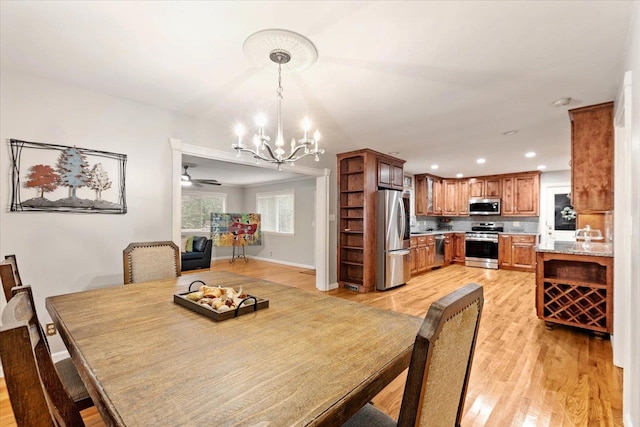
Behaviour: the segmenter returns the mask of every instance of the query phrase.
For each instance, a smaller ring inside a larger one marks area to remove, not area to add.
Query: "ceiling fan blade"
[[[197,179],[193,181],[195,181],[201,184],[214,185],[222,185],[216,180],[198,179]]]

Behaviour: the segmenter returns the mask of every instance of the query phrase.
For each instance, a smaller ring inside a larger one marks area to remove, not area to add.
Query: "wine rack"
[[[613,268],[612,257],[539,252],[537,256],[536,303],[538,317],[543,320],[549,325],[555,323],[583,328],[602,333],[611,333],[613,316]]]

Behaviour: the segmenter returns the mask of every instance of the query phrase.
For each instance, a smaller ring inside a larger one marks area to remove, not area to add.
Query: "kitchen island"
[[[581,242],[563,242],[551,241],[536,246],[536,307],[538,318],[544,320],[547,328],[552,329],[554,324],[562,324],[591,330],[601,337],[611,333],[613,329],[613,258],[612,245],[608,243],[593,243],[586,245]]]

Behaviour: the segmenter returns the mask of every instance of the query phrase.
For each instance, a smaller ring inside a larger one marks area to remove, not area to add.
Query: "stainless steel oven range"
[[[472,231],[466,233],[465,240],[465,266],[486,268],[493,269],[498,269],[498,233],[504,231],[504,223],[472,222]]]

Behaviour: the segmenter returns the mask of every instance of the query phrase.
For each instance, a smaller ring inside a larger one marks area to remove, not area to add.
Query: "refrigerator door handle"
[[[404,250],[397,250],[388,252],[388,255],[391,256],[404,256],[410,254],[410,250],[408,249]]]
[[[406,226],[406,214],[402,197],[401,196],[398,200],[399,207],[398,211],[401,221],[398,221],[399,225],[400,225],[399,234],[399,239],[401,243],[404,239],[405,232]]]

